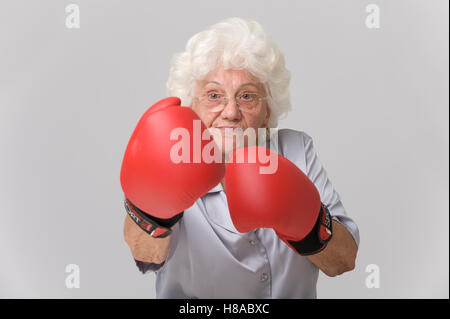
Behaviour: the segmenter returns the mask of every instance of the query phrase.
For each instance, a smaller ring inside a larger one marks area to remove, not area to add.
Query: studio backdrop
[[[348,213],[359,226],[360,243],[355,270],[332,278],[320,272],[317,290],[319,298],[449,298],[449,195],[448,19],[448,0],[405,0],[199,1],[113,1],[7,0],[0,3],[0,298],[155,298],[155,273],[139,273],[123,235],[125,213],[119,177],[122,158],[129,138],[140,116],[155,102],[166,96],[166,84],[172,55],[183,50],[187,41],[192,35],[225,18],[238,17],[253,19],[261,23],[284,54],[291,77],[292,111],[280,121],[279,127],[304,131],[312,137],[319,156]]]

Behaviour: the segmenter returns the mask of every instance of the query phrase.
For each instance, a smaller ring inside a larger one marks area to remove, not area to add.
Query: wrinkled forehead
[[[235,90],[241,88],[248,87],[263,91],[264,91],[264,85],[260,82],[258,78],[251,74],[248,70],[244,69],[225,69],[220,66],[208,73],[202,80],[198,81],[196,86],[199,88],[214,87],[221,88],[227,90]]]

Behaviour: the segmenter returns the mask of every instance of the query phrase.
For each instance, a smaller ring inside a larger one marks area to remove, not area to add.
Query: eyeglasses
[[[230,99],[224,95],[219,93],[214,92],[205,94],[199,97],[193,97],[205,106],[209,111],[214,112],[221,112],[225,107],[228,103]],[[262,97],[255,93],[246,93],[248,92],[237,95],[235,98],[236,104],[241,111],[249,112],[257,110],[260,105],[261,100],[267,99],[267,97]]]

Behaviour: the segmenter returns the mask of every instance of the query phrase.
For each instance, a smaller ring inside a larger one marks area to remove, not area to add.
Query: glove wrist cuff
[[[317,221],[315,225],[311,231],[306,237],[299,241],[295,241],[287,240],[289,244],[295,251],[301,255],[312,255],[317,253],[323,250],[331,239],[332,237],[332,220],[331,215],[327,207],[322,202],[321,207]]]
[[[172,230],[171,227],[173,226],[182,218],[184,211],[176,215],[169,219],[163,219],[155,217],[144,212],[138,208],[125,197],[124,204],[127,213],[140,228],[150,235],[155,238],[162,238],[166,237],[171,234]]]

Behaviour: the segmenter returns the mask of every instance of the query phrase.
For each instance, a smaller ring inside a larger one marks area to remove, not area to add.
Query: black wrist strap
[[[127,199],[125,197],[124,203],[125,209],[128,214],[136,223],[140,228],[150,235],[155,238],[162,238],[166,237],[172,233],[171,227],[174,225],[182,218],[184,211],[176,215],[169,219],[161,219],[150,215],[144,212],[138,208]]]
[[[310,255],[315,254],[323,250],[332,237],[332,220],[331,215],[326,205],[322,204],[317,221],[311,232],[303,239],[297,242],[288,240],[289,244],[301,255]]]

